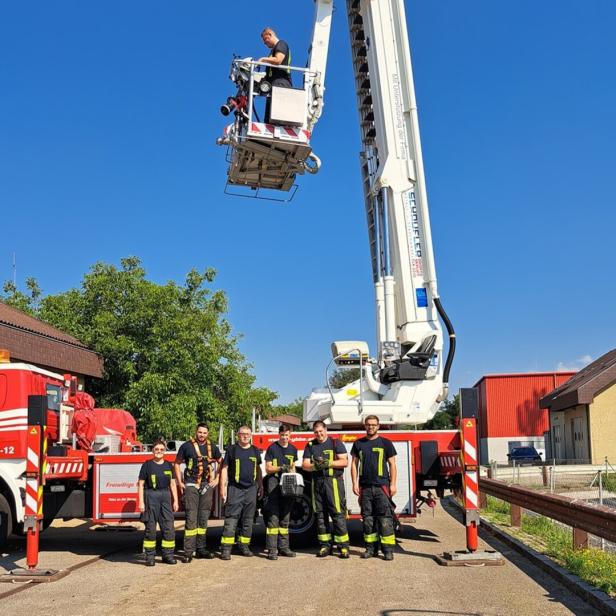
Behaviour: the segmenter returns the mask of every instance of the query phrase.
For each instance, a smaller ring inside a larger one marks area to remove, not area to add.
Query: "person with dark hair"
[[[171,463],[165,461],[164,456],[167,447],[162,440],[156,440],[152,446],[153,458],[145,462],[141,467],[138,478],[138,508],[141,513],[145,528],[143,545],[146,557],[146,566],[155,566],[156,542],[156,528],[159,524],[162,535],[162,562],[168,564],[177,564],[174,556],[175,544],[175,533],[173,512],[178,510],[178,497]]]
[[[206,537],[208,522],[212,507],[213,492],[219,481],[216,464],[222,458],[221,453],[217,445],[210,440],[208,426],[204,423],[198,423],[194,437],[183,443],[177,453],[174,466],[176,479],[180,490],[184,495],[185,519],[184,542],[184,563],[190,563],[195,555],[198,558],[214,558],[213,554],[207,549]],[[186,464],[182,475],[181,464]]]
[[[285,88],[293,88],[290,68],[285,68],[291,66],[291,52],[286,41],[279,39],[272,28],[266,27],[261,34],[262,41],[271,51],[269,56],[259,58],[258,62],[264,63],[269,65],[264,79],[273,86]],[[270,123],[271,103],[271,94],[266,100],[265,116],[264,121]]]
[[[225,505],[224,512],[224,525],[221,541],[221,560],[227,560],[231,559],[231,550],[235,542],[236,530],[238,530],[238,548],[241,555],[249,557],[253,556],[250,545],[257,501],[262,495],[263,489],[261,466],[261,451],[251,443],[252,432],[250,428],[244,425],[240,427],[237,434],[239,442],[229,447],[226,451],[221,473],[220,494]]]
[[[294,497],[283,496],[280,485],[280,476],[284,473],[292,473],[296,472],[295,463],[298,458],[297,448],[290,442],[291,426],[282,423],[279,428],[279,439],[268,447],[265,454],[265,469],[266,475],[264,483],[266,502],[264,509],[264,515],[266,526],[266,546],[269,560],[277,560],[279,554],[286,557],[296,557],[295,552],[291,551],[289,541],[289,526],[291,510],[294,502]]]
[[[348,465],[348,455],[344,446],[339,439],[333,439],[328,436],[326,425],[321,420],[314,422],[313,427],[315,438],[309,442],[304,450],[302,468],[306,471],[312,473],[312,499],[317,525],[317,536],[320,546],[317,557],[325,557],[332,553],[332,544],[337,544],[340,558],[349,559],[349,538],[346,521],[346,502],[343,476],[344,470]],[[333,539],[329,527],[329,516],[332,520],[333,530]]]
[[[397,492],[396,448],[389,439],[379,436],[378,432],[380,425],[378,417],[370,414],[363,420],[367,435],[354,442],[351,452],[352,458],[351,473],[354,493],[358,496],[363,522],[364,539],[366,548],[361,558],[378,557],[379,543],[385,560],[393,560],[395,540],[392,505],[390,500]]]

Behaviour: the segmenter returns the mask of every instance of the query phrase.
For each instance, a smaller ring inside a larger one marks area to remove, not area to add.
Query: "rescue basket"
[[[299,473],[282,473],[280,479],[280,486],[281,492],[284,497],[297,497],[302,496],[304,487],[304,481],[302,475]]]

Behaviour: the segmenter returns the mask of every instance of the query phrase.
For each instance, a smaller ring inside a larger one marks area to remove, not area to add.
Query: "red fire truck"
[[[26,533],[28,540],[28,564],[32,569],[37,565],[39,532],[55,519],[86,518],[98,523],[134,522],[139,519],[137,504],[137,475],[141,464],[151,456],[137,440],[134,419],[126,411],[97,409],[76,388],[76,379],[69,375],[61,375],[24,363],[0,363],[0,544],[12,533]],[[398,456],[398,492],[394,499],[399,519],[415,518],[422,504],[434,506],[433,494],[440,496],[447,489],[459,489],[462,485],[462,451],[466,464],[466,494],[476,501],[476,475],[473,468],[474,426],[473,420],[467,431],[387,431],[387,436],[394,442]],[[292,516],[292,533],[310,533],[314,521],[308,497],[298,498]],[[349,516],[359,518],[359,506],[351,488],[348,469],[345,477]],[[362,432],[342,431],[329,433],[344,443],[348,451]],[[263,451],[278,435],[257,433],[252,441]],[[301,452],[312,434],[296,432],[291,439]],[[215,498],[214,517],[220,513],[220,503]],[[174,454],[170,452],[167,459],[173,460]]]

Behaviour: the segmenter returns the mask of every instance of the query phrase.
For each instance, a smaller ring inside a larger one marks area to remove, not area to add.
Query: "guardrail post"
[[[588,538],[588,533],[585,531],[577,528],[573,528],[573,545],[574,549],[583,549],[588,548],[589,543]]]
[[[548,486],[548,471],[546,466],[542,466],[541,469],[543,486],[546,487]]]
[[[520,527],[522,520],[522,509],[519,505],[511,504],[510,509],[510,522],[512,527]]]

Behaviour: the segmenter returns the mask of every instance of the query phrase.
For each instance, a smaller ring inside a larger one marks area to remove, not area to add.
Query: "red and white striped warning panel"
[[[25,431],[27,428],[27,408],[18,408],[20,409],[0,410],[0,432],[15,431]]]
[[[456,473],[460,472],[462,467],[460,457],[460,453],[456,451],[445,454],[440,454],[441,470],[447,473]]]
[[[35,516],[37,514],[38,506],[38,490],[39,492],[38,478],[27,478],[26,481],[25,504],[25,515]]]
[[[478,508],[478,495],[479,491],[478,480],[478,471],[467,471],[465,474],[465,508]]]
[[[83,459],[79,459],[62,457],[47,457],[47,468],[45,474],[45,479],[62,478],[81,478],[85,479],[87,476],[87,464]]]

